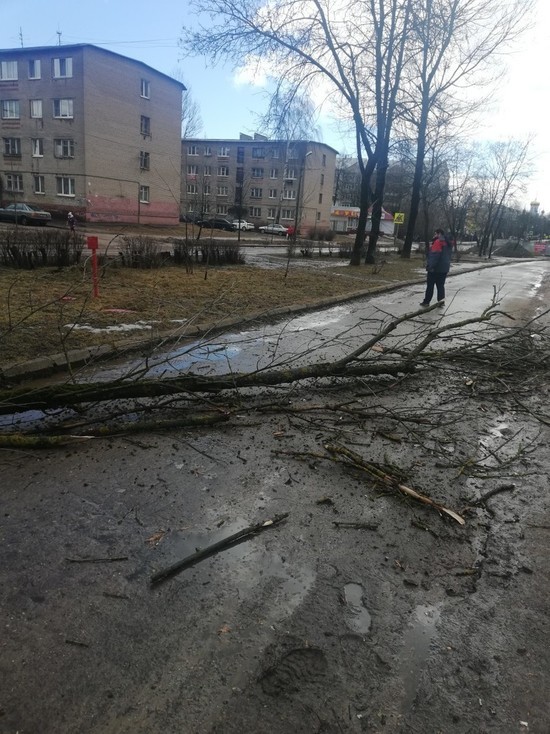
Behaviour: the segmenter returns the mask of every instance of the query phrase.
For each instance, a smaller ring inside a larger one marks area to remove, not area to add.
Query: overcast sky
[[[265,98],[261,87],[250,84],[246,76],[221,67],[211,68],[204,59],[182,60],[178,44],[181,27],[188,19],[188,0],[169,0],[153,3],[142,0],[96,0],[86,3],[70,0],[0,0],[0,45],[1,49],[75,43],[92,43],[144,62],[164,73],[181,76],[200,107],[205,137],[237,138],[240,132],[252,133],[258,130],[258,115],[264,111]],[[487,109],[484,119],[485,127],[476,134],[487,139],[525,138],[530,135],[534,136],[531,152],[537,164],[521,204],[527,207],[532,199],[540,201],[542,210],[550,211],[550,123],[549,78],[550,0],[538,0],[532,28],[523,38],[521,45],[509,59],[508,77],[500,86],[496,103]],[[322,140],[342,152],[353,152],[353,142],[342,139],[335,126],[325,119],[322,123]]]

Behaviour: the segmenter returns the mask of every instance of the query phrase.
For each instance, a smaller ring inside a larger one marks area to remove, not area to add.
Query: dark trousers
[[[429,305],[434,293],[434,286],[437,291],[437,300],[440,301],[445,299],[445,281],[448,273],[439,273],[427,272],[427,284],[423,304]]]

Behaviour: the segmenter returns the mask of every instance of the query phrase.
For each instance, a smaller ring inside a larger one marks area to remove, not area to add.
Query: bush
[[[335,236],[335,232],[329,228],[318,228],[314,226],[309,227],[307,234],[308,239],[315,241],[322,241],[329,242],[333,240]]]
[[[160,267],[170,261],[172,255],[166,249],[166,245],[150,237],[138,235],[139,236],[126,236],[122,238],[122,242],[119,253],[123,265],[127,267],[146,269],[156,268]]]
[[[245,259],[238,243],[233,240],[204,240],[176,239],[172,240],[174,249],[174,262],[178,264],[184,264],[188,270],[192,265],[193,262],[211,265],[229,265],[244,264]]]
[[[84,237],[64,230],[46,228],[38,230],[32,230],[12,227],[0,231],[0,261],[3,266],[25,269],[31,269],[48,266],[63,267],[75,264],[80,261],[85,241]]]

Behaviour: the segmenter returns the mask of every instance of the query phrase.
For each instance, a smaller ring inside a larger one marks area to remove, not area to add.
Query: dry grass
[[[171,266],[147,271],[108,266],[101,270],[100,297],[93,299],[89,267],[19,271],[0,269],[0,366],[66,350],[98,344],[113,344],[129,338],[149,338],[154,334],[181,328],[181,321],[194,324],[215,324],[222,319],[244,317],[295,304],[314,304],[325,298],[345,295],[420,277],[421,259],[404,260],[396,256],[386,256],[383,265],[352,268],[347,265],[316,268],[315,261],[308,267],[291,266],[285,278],[286,260],[282,257],[280,267],[265,269],[241,266],[210,269],[206,280],[203,267],[195,267],[194,273],[186,273],[185,269]],[[120,331],[102,331],[98,333],[72,328],[73,323],[99,329],[119,327]],[[146,321],[150,327],[129,332],[121,327]]]

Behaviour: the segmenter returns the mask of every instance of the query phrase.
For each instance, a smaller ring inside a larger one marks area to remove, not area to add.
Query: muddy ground
[[[534,415],[549,401],[547,380],[518,397],[461,365],[426,371],[402,380],[390,378],[318,383],[271,392],[267,397],[293,408],[352,401],[352,405],[386,417],[352,416],[345,411],[243,413],[231,425],[202,432],[184,430],[94,441],[41,452],[3,451],[0,455],[2,509],[0,587],[2,634],[0,665],[0,732],[7,734],[241,734],[441,732],[445,734],[546,732],[550,730],[549,564],[547,551],[550,527],[549,428]],[[311,456],[299,460],[285,451],[322,453],[325,440],[337,440],[370,460],[400,468],[409,484],[463,515],[465,526],[333,462]],[[152,573],[242,528],[286,512],[288,520],[157,585],[149,584]],[[495,495],[476,505],[492,489]],[[365,527],[342,527],[348,521]]]

